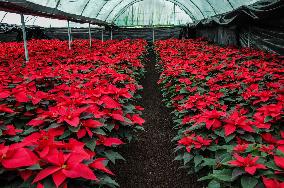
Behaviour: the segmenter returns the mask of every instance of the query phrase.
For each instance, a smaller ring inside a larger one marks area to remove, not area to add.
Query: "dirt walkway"
[[[156,60],[153,50],[150,50],[146,57],[149,61],[146,65],[146,72],[145,79],[141,82],[144,88],[142,96],[142,105],[145,109],[143,115],[146,121],[144,125],[145,131],[138,135],[139,140],[126,145],[119,152],[125,157],[126,161],[125,163],[121,162],[115,166],[117,176],[116,181],[120,184],[121,188],[197,188],[196,184],[186,172],[178,169],[179,165],[177,162],[173,162],[174,157],[173,150],[175,145],[171,143],[171,139],[175,136],[175,130],[172,129],[173,125],[168,111],[162,102],[162,98],[157,83],[160,74],[155,69]]]

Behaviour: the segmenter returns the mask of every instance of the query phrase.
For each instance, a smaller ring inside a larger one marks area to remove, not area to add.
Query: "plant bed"
[[[124,158],[116,151],[116,147],[132,140],[132,132],[142,130],[141,125],[145,122],[141,117],[142,106],[136,105],[136,99],[140,97],[138,91],[142,89],[138,81],[144,73],[144,69],[140,59],[145,50],[146,42],[141,40],[108,41],[103,43],[98,40],[93,41],[93,48],[89,49],[87,40],[77,40],[73,42],[72,50],[68,50],[68,45],[66,41],[50,40],[29,40],[30,59],[29,63],[23,63],[23,51],[21,43],[0,43],[1,68],[0,74],[1,78],[0,103],[0,159],[1,187],[35,187],[40,188],[67,187],[99,187],[104,186],[115,187],[119,185],[112,179],[113,173],[107,168],[110,160],[113,164],[118,159]]]
[[[241,187],[245,188],[260,187],[284,187],[284,159],[283,96],[284,73],[283,60],[275,55],[251,49],[240,49],[210,45],[202,39],[194,40],[172,40],[159,41],[155,43],[157,53],[160,57],[159,67],[161,74],[159,82],[166,106],[171,108],[174,116],[175,127],[178,131],[178,135],[173,139],[177,144],[176,151],[177,155],[175,159],[183,162],[183,168],[187,168],[191,174],[199,172],[200,181],[206,181],[209,187]]]

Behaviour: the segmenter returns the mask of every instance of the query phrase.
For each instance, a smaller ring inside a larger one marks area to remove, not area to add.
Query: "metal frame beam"
[[[84,12],[91,0],[88,0],[83,9],[80,15],[82,16]]]
[[[68,19],[68,45],[70,51],[71,49],[71,33],[70,22]]]
[[[0,0],[0,10],[3,11],[30,15],[34,16],[38,16],[63,20],[68,20],[79,23],[89,23],[102,26],[109,26],[112,24],[97,19],[95,18],[86,17],[69,13],[59,10],[55,6],[55,8],[48,7],[34,3],[26,1],[27,0]],[[58,6],[60,1],[60,0],[56,2]]]
[[[134,4],[140,2],[145,1],[143,0],[134,0],[132,1],[121,9],[114,17],[112,23],[117,20],[119,16],[123,14],[127,9],[128,8]],[[186,9],[188,8],[186,7],[182,4],[181,5],[178,1],[174,0],[164,0],[167,1],[171,2],[175,4],[182,9],[185,13],[189,15],[189,16],[193,21],[196,20],[196,19],[190,10]],[[108,18],[107,16],[106,20]]]
[[[90,48],[92,48],[92,39],[91,28],[91,24],[89,22],[89,36],[90,44]]]
[[[24,15],[22,14],[20,14],[21,16],[22,29],[23,35],[24,48],[25,52],[25,58],[26,62],[29,62],[29,56],[27,43],[27,39],[25,26],[25,22]]]

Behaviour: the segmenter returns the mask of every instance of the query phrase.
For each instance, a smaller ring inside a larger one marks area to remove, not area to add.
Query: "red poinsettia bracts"
[[[267,169],[267,167],[265,167],[265,165],[257,163],[259,157],[253,157],[250,155],[249,155],[246,157],[238,156],[240,155],[236,154],[234,156],[235,160],[234,161],[230,161],[229,164],[235,166],[240,167],[244,167],[245,171],[250,174],[253,175],[254,175],[257,169]]]
[[[232,47],[222,47],[213,45],[202,39],[181,40],[171,39],[162,41],[156,41],[155,49],[160,59],[159,66],[161,74],[158,82],[161,86],[165,104],[173,109],[175,126],[178,130],[178,134],[173,140],[178,142],[176,159],[183,161],[184,167],[195,173],[202,170],[202,174],[208,172],[207,176],[200,179],[208,181],[210,186],[225,187],[235,186],[244,187],[259,187],[263,186],[270,187],[281,187],[283,183],[283,158],[284,154],[283,127],[284,104],[283,96],[284,82],[282,78],[284,69],[283,60],[275,55],[252,49],[239,49]]]
[[[29,40],[30,62],[23,64],[22,43],[0,43],[0,60],[1,64],[0,75],[0,157],[0,169],[2,178],[15,181],[6,183],[10,185],[23,180],[25,185],[32,184],[40,188],[46,185],[56,187],[67,188],[71,178],[85,186],[108,186],[112,187],[118,185],[109,177],[114,174],[107,168],[109,160],[113,162],[117,159],[123,159],[113,148],[126,143],[130,136],[130,129],[139,129],[144,122],[141,116],[143,107],[133,105],[138,91],[143,87],[139,85],[138,80],[143,74],[144,70],[141,57],[145,51],[146,41],[142,40],[130,40],[98,42],[94,42],[93,48],[89,49],[87,40],[74,40],[72,46],[72,50],[68,50],[68,45],[66,41],[52,40]],[[129,134],[124,134],[125,130]]]

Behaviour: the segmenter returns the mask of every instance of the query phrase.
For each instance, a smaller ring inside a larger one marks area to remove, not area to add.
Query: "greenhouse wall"
[[[217,26],[215,27],[210,27],[199,29],[197,29],[196,34],[197,37],[202,37],[206,38],[215,43],[217,43],[220,45],[229,46],[227,45],[232,45],[237,46],[238,44],[238,39],[236,29],[235,27],[230,28],[221,26]]]
[[[112,31],[113,39],[117,39],[120,40],[129,38],[130,39],[135,39],[140,38],[144,39],[148,41],[153,41],[153,28],[119,28]],[[44,38],[53,39],[68,40],[67,28],[46,28],[34,27],[27,27],[28,39],[35,38]],[[180,34],[181,27],[178,26],[174,27],[164,27],[154,28],[154,32],[155,40],[165,39],[172,38],[178,38]],[[20,27],[10,26],[10,28],[2,29],[0,37],[0,42],[18,41],[22,41],[22,32]],[[88,39],[89,37],[88,28],[72,28],[72,39]],[[92,28],[91,33],[92,31],[92,38],[97,39],[102,39],[102,29]],[[104,30],[104,40],[108,40],[111,39],[111,32],[108,30]]]
[[[210,18],[201,20],[191,24],[184,28],[181,33],[183,37],[188,38],[203,37],[208,39],[208,40],[217,44],[226,46],[231,45],[239,47],[250,47],[272,52],[277,54],[284,55],[284,1],[277,1],[273,2],[261,2],[248,6],[243,6],[235,10],[225,14],[214,16]]]
[[[284,51],[283,47],[284,43],[284,19],[283,18],[276,20],[268,20],[263,23],[257,25],[253,25],[248,24],[242,25],[222,26],[217,25],[215,26],[202,27],[196,28],[196,37],[202,37],[206,38],[210,41],[218,44],[227,46],[230,45],[241,47],[250,47],[272,52],[282,55],[284,55]]]

